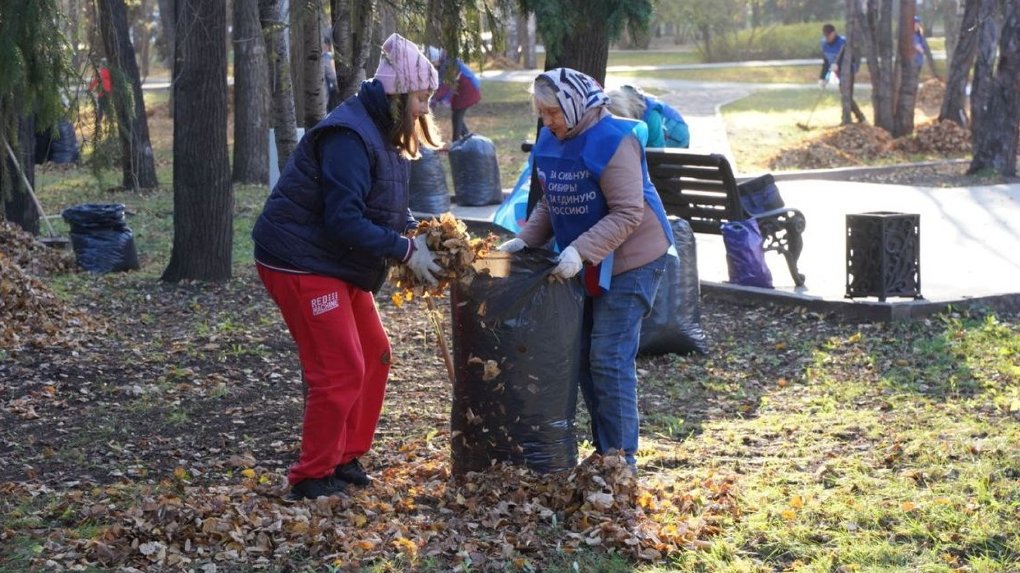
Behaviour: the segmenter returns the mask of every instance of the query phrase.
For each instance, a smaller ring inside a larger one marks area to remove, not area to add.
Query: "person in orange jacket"
[[[106,58],[102,58],[87,88],[92,94],[95,100],[97,124],[102,122],[104,114],[108,111],[110,104],[110,97],[112,94],[112,82],[111,75]]]

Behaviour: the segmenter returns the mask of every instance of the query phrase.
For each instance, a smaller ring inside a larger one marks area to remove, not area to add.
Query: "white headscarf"
[[[590,110],[608,105],[610,100],[596,80],[585,74],[569,68],[556,68],[543,73],[539,76],[547,79],[554,87],[555,94],[563,113],[568,130],[574,128],[585,114]]]

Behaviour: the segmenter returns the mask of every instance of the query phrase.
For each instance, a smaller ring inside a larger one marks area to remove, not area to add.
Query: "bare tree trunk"
[[[319,0],[313,2],[305,2],[300,8],[298,15],[302,22],[300,33],[302,39],[300,57],[302,64],[302,94],[303,106],[302,125],[307,128],[312,127],[325,117],[327,105],[324,71],[322,60],[323,28],[323,22]]]
[[[259,0],[261,23],[267,46],[271,100],[271,109],[270,124],[274,131],[278,154],[278,164],[281,172],[297,143],[296,121],[292,77],[290,71],[290,53],[288,28],[289,0]]]
[[[304,38],[303,34],[304,22],[302,18],[303,9],[301,8],[308,0],[289,0],[287,19],[288,23],[287,31],[288,39],[290,73],[293,92],[296,124],[297,127],[304,127],[303,123],[305,115],[304,82],[304,62],[301,54],[304,43]]]
[[[99,17],[105,49],[110,61],[110,70],[113,81],[113,101],[117,116],[118,130],[122,148],[123,187],[134,190],[158,187],[153,153],[150,141],[139,72],[129,32],[126,7],[123,0],[99,0]]]
[[[893,84],[892,4],[893,0],[867,0],[867,8],[858,19],[860,35],[863,41],[872,83],[872,98],[875,125],[891,133],[894,125]]]
[[[132,30],[134,42],[136,46],[140,76],[143,82],[148,77],[150,69],[150,56],[151,34],[149,24],[151,11],[150,0],[140,0],[137,6],[132,9],[132,14],[130,18],[133,22]]]
[[[355,94],[367,76],[366,65],[369,60],[372,46],[372,33],[376,7],[376,0],[331,0],[332,28],[332,36],[338,87],[341,101]]]
[[[521,40],[522,36],[518,31],[522,20],[518,16],[518,6],[509,5],[503,15],[503,20],[506,26],[506,46],[503,55],[506,59],[515,62],[520,62],[520,48],[522,44]]]
[[[846,0],[845,7],[846,35],[847,41],[843,49],[843,68],[840,72],[841,114],[841,124],[848,125],[852,123],[854,85],[856,72],[857,49],[859,33],[857,31],[857,20],[858,4],[857,0]]]
[[[34,235],[39,233],[41,215],[22,179],[22,174],[31,186],[35,186],[34,171],[34,122],[32,118],[20,117],[17,122],[17,130],[14,134],[18,139],[12,142],[7,134],[7,142],[15,153],[18,161],[14,163],[7,151],[6,147],[0,142],[0,174],[5,180],[0,187],[11,190],[10,194],[0,193],[0,200],[4,206],[1,219],[5,219],[20,226],[26,231]]]
[[[916,13],[916,0],[900,0],[899,15],[899,34],[897,66],[899,74],[899,78],[892,135],[896,137],[901,137],[912,133],[914,126],[914,115],[920,66],[915,65],[914,28],[914,17]]]
[[[947,120],[955,122],[966,127],[969,123],[966,112],[966,89],[971,69],[976,55],[978,34],[977,27],[979,13],[982,4],[981,0],[966,0],[964,14],[959,26],[959,35],[950,63],[944,96],[939,117],[939,121]]]
[[[987,116],[992,95],[995,60],[999,29],[995,17],[998,7],[998,0],[980,0],[981,6],[978,14],[976,60],[973,72],[971,95],[972,140],[974,141],[977,126],[984,126],[993,125],[997,118]]]
[[[233,32],[234,50],[234,140],[232,182],[241,183],[265,183],[268,179],[268,161],[267,140],[270,102],[268,76],[268,61],[260,24],[258,0],[234,0]]]
[[[176,4],[177,0],[157,0],[160,12],[160,21],[162,33],[162,37],[161,44],[164,50],[162,54],[170,74],[171,82],[175,76],[174,71],[174,53],[176,42]],[[169,115],[172,119],[174,107],[173,97],[174,89],[169,89]]]
[[[947,63],[951,63],[955,54],[958,40],[960,36],[960,23],[959,10],[960,4],[959,0],[943,0],[940,6],[940,10],[943,21]]]
[[[523,59],[523,64],[526,69],[534,69],[538,68],[537,61],[536,36],[536,23],[534,14],[529,13],[522,16],[522,25],[520,28],[525,39],[522,43]]]
[[[1020,137],[1020,0],[1006,0],[1002,31],[1000,36],[998,66],[994,78],[989,78],[986,88],[976,95],[975,108],[982,108],[979,115],[975,109],[975,120],[972,132],[973,150],[973,159],[968,172],[975,173],[992,169],[1004,176],[1016,176],[1018,141]],[[983,29],[980,42],[978,66],[982,68],[985,54],[992,51],[985,45],[990,39]],[[975,78],[984,71],[975,70]]]
[[[231,185],[226,130],[227,123],[226,38],[226,8],[223,0],[189,0],[178,2],[176,20],[181,26],[175,51],[176,78],[173,85],[175,112],[173,151],[174,163],[174,238],[170,261],[162,276],[163,281],[197,280],[218,281],[230,279],[233,230],[233,194]]]

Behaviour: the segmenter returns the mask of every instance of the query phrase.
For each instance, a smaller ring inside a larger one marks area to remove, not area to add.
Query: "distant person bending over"
[[[845,37],[837,33],[835,27],[829,23],[825,23],[822,28],[822,36],[820,44],[823,57],[822,66],[818,82],[820,88],[824,90],[830,82],[838,84],[843,63],[845,48],[847,41]],[[867,119],[851,95],[851,109],[858,123],[865,123]],[[850,73],[855,75],[858,65],[855,57]]]
[[[689,148],[690,136],[688,125],[677,110],[655,97],[647,94],[633,86],[625,85],[618,90],[607,92],[610,102],[608,108],[615,116],[641,120],[648,125],[648,139],[646,147],[659,148],[663,147],[682,148]]]
[[[437,72],[413,43],[394,33],[383,43],[383,53],[374,77],[305,134],[292,154],[252,231],[257,269],[262,282],[279,309],[297,347],[306,389],[300,457],[287,473],[293,499],[338,495],[349,485],[367,485],[370,480],[359,460],[371,447],[382,407],[391,363],[391,348],[374,300],[393,261],[404,261],[421,281],[436,284],[433,272],[439,269],[421,234],[412,240],[404,234],[417,225],[408,208],[410,160],[418,158],[421,146],[439,147],[437,131],[428,112],[429,97],[438,84]]]
[[[452,113],[452,140],[455,141],[471,134],[465,122],[466,111],[481,100],[480,81],[467,65],[459,59],[451,61],[444,50],[429,46],[427,50],[430,61],[438,70],[441,85],[434,95],[430,104],[433,108],[440,103],[450,105]],[[455,66],[454,72],[450,72],[450,66]]]

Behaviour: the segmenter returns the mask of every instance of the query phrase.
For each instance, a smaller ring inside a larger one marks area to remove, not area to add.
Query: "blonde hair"
[[[442,146],[442,140],[440,132],[435,124],[431,113],[427,113],[419,117],[417,121],[412,118],[408,102],[410,93],[388,95],[390,106],[389,110],[393,125],[389,134],[389,140],[407,159],[416,159],[420,157],[419,149],[423,145],[432,149],[436,149]]]
[[[635,119],[641,119],[646,111],[646,105],[644,97],[635,87],[625,85],[619,89],[608,92],[607,95],[610,99],[608,108],[612,114],[621,117]]]

